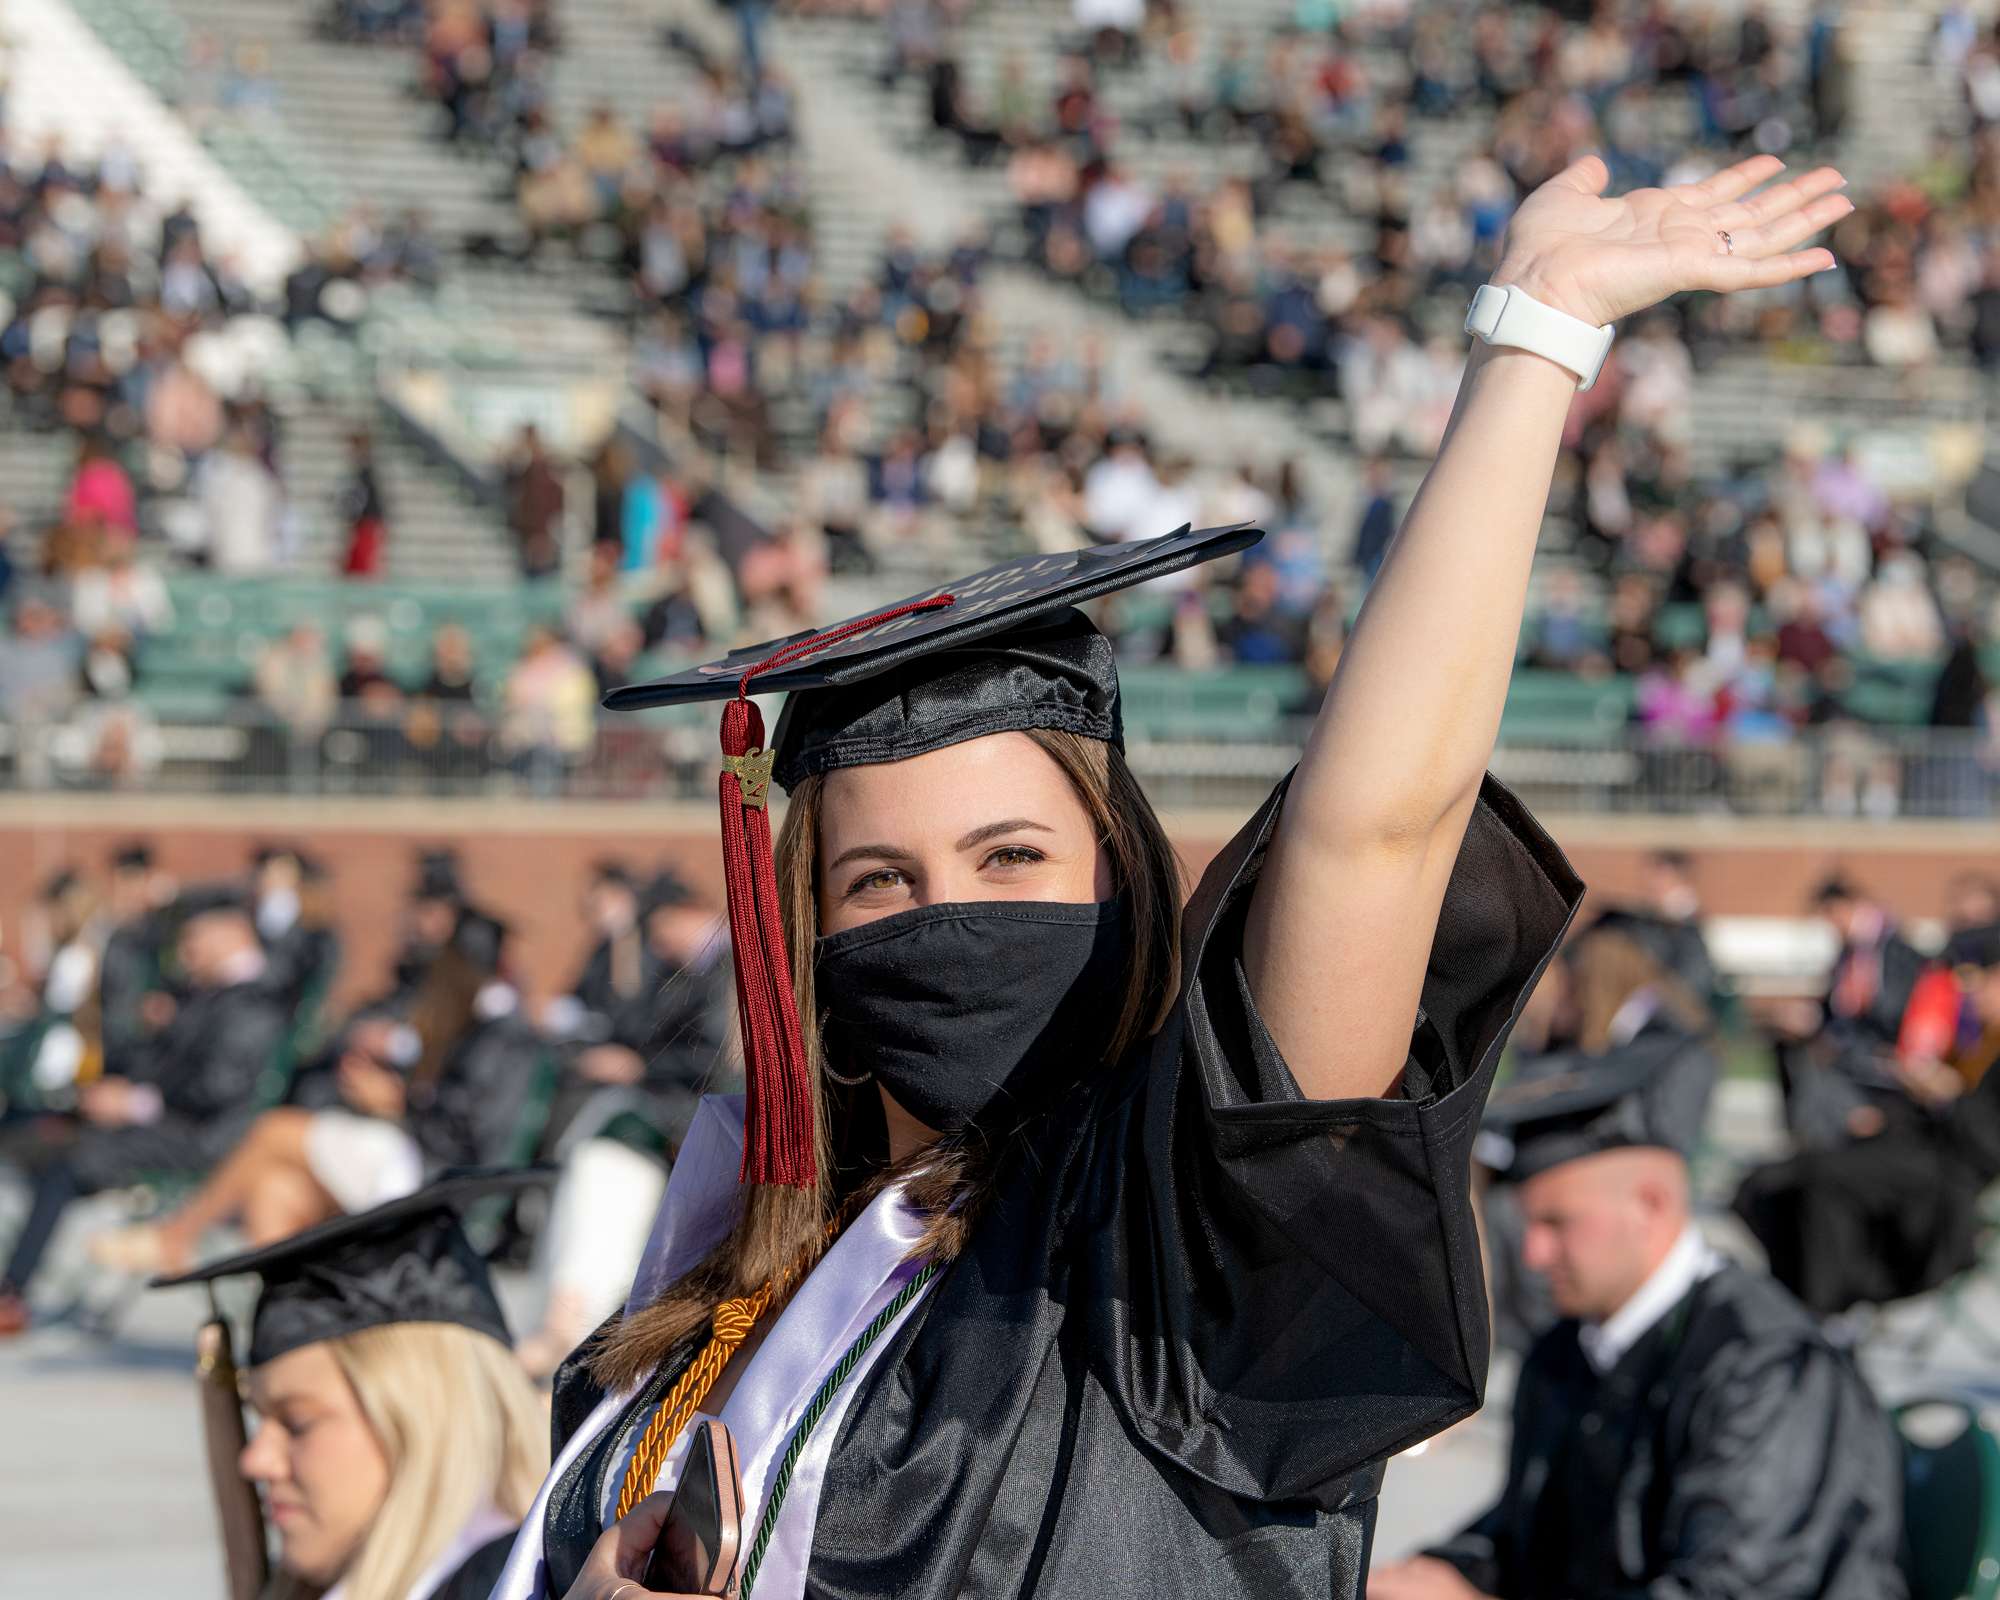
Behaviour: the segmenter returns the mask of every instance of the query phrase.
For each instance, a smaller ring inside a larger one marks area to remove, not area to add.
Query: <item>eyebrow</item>
[[[955,850],[964,852],[1001,835],[1026,831],[1052,833],[1057,830],[1031,819],[1015,818],[998,821],[976,828],[956,841]],[[859,859],[874,859],[890,861],[906,861],[914,859],[914,853],[898,846],[882,843],[871,843],[854,846],[843,852],[827,865],[825,870],[831,872]]]

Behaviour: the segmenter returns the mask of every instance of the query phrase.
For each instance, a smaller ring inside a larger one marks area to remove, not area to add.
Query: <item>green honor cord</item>
[[[842,1386],[869,1349],[939,1271],[939,1263],[933,1260],[920,1269],[863,1329],[825,1379],[805,1409],[773,1480],[772,1493],[760,1520],[737,1592],[739,1600],[749,1599],[799,1459],[810,1436]]]

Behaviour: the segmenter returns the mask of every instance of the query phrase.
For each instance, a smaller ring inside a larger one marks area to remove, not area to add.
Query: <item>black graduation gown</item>
[[[1988,1071],[1971,1092],[1936,1112],[1909,1106],[1891,1117],[1883,1133],[1835,1149],[1810,1149],[1750,1171],[1737,1191],[1733,1209],[1768,1253],[1771,1273],[1818,1315],[1834,1314],[1859,1304],[1885,1304],[1926,1292],[1971,1267],[1978,1259],[1980,1195],[2000,1176],[2000,1071]]]
[[[106,1072],[122,1076],[130,1065],[132,1054],[144,1044],[146,1033],[138,1012],[145,993],[161,987],[160,959],[162,939],[159,917],[150,914],[115,927],[105,942],[99,969],[99,1005]]]
[[[427,1595],[423,1600],[487,1600],[505,1565],[516,1535],[511,1531],[476,1549],[457,1569]]]
[[[216,989],[197,989],[185,997],[164,1030],[132,1053],[126,1064],[128,1076],[159,1089],[163,1114],[152,1124],[112,1128],[84,1127],[68,1157],[84,1191],[120,1187],[157,1172],[199,1173],[219,1159],[243,1133],[253,1116],[251,1096],[284,1035],[284,1015],[258,981]]]
[[[265,985],[294,1020],[300,1007],[310,998],[323,998],[336,974],[341,957],[339,937],[332,929],[296,923],[266,943]]]
[[[1467,831],[1437,928],[1404,1100],[1305,1101],[1251,1006],[1240,960],[1244,911],[1285,791],[1281,787],[1210,867],[1184,915],[1183,989],[1163,1029],[1117,1068],[1086,1079],[1029,1128],[971,1239],[869,1370],[835,1440],[818,1507],[806,1592],[817,1600],[940,1600],[946,1596],[1360,1596],[1384,1459],[1471,1412],[1484,1390],[1487,1330],[1478,1248],[1469,1205],[1469,1149],[1506,1031],[1568,924],[1582,886],[1514,796],[1488,780]],[[549,1593],[562,1595],[598,1526],[597,1484],[587,1469],[554,1486],[543,1532]],[[559,1435],[593,1402],[587,1374],[573,1364],[559,1375],[555,1411]]]
[[[643,955],[641,986],[629,995],[610,994],[597,1018],[604,1041],[631,1049],[643,1060],[642,1076],[634,1086],[605,1087],[571,1074],[559,1090],[544,1145],[552,1156],[577,1137],[609,1137],[653,1156],[676,1151],[691,1123],[702,1094],[723,1087],[716,1079],[735,1009],[732,965],[726,946],[706,953],[706,959],[674,968],[649,951]],[[576,997],[588,1001],[582,983]]]
[[[534,1112],[544,1061],[544,1044],[518,1012],[474,1024],[451,1048],[432,1080],[411,1081],[405,1123],[432,1168],[517,1162],[541,1130],[525,1126]]]
[[[1431,1555],[1453,1564],[1483,1594],[1515,1600],[1901,1600],[1901,1456],[1895,1434],[1847,1358],[1826,1343],[1802,1308],[1769,1279],[1731,1264],[1700,1284],[1601,1376],[1584,1359],[1575,1321],[1562,1322],[1539,1342],[1525,1363],[1515,1397],[1509,1473],[1500,1499],[1485,1515]]]

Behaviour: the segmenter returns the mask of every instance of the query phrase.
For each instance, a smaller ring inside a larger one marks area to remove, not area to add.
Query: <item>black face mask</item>
[[[946,904],[900,913],[818,940],[815,967],[816,989],[825,1042],[835,1070],[848,1074],[870,1072],[898,1103],[929,1128],[950,1133],[971,1126],[1004,1130],[1100,1064],[1116,1024],[1131,945],[1125,902],[1082,904],[995,901]]]

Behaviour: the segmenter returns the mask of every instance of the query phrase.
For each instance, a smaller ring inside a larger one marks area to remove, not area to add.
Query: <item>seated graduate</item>
[[[1880,1120],[1877,1130],[1836,1149],[1808,1150],[1749,1172],[1738,1190],[1733,1208],[1767,1251],[1772,1273],[1815,1312],[1828,1316],[1862,1304],[1883,1304],[1925,1292],[1973,1266],[1978,1257],[1981,1194],[2000,1177],[2000,1054],[2000,926],[1967,930],[1950,939],[1943,954],[1959,990],[1958,1012],[1940,1059],[1906,1073],[1915,1097]]]
[[[426,1190],[153,1285],[161,1289],[254,1273],[262,1279],[248,1347],[247,1400],[262,1420],[238,1457],[239,1473],[257,1487],[279,1540],[281,1575],[267,1594],[276,1600],[485,1600],[548,1461],[540,1399],[511,1357],[508,1330],[484,1263],[459,1225],[459,1210],[487,1195],[545,1180],[545,1173],[529,1172],[451,1174]]]
[[[1814,889],[1812,907],[1829,925],[1840,943],[1820,999],[1797,1000],[1775,1007],[1770,1016],[1773,1049],[1784,1096],[1787,1127],[1800,1147],[1823,1148],[1843,1145],[1907,1099],[1895,1058],[1905,1012],[1928,963],[1925,957],[1903,938],[1892,915],[1847,878],[1835,874]]]
[[[341,944],[332,923],[328,874],[322,863],[294,845],[272,844],[258,847],[252,854],[251,869],[254,917],[267,954],[266,983],[294,1023],[311,1020],[300,1013],[317,1007],[333,984],[341,959]]]
[[[430,1170],[495,1162],[511,1156],[530,1106],[543,1045],[520,1014],[518,993],[505,974],[506,925],[482,913],[464,909],[445,949],[435,955],[412,1001],[407,1024],[375,1016],[350,1025],[338,1049],[339,1104],[315,1109],[284,1105],[262,1113],[192,1197],[165,1218],[103,1233],[90,1243],[99,1264],[127,1271],[177,1271],[189,1263],[206,1229],[235,1221],[255,1244],[269,1243],[342,1213],[355,1212],[415,1190]]]
[[[1455,1537],[1420,1557],[1381,1568],[1369,1579],[1368,1600],[1625,1600],[1629,1597],[1757,1596],[1757,1600],[1895,1600],[1907,1592],[1900,1568],[1902,1461],[1895,1434],[1847,1356],[1823,1338],[1812,1318],[1772,1279],[1724,1260],[1706,1244],[1690,1217],[1687,1153],[1694,1147],[1708,1087],[1681,1062],[1628,1059],[1526,1072],[1493,1097],[1488,1132],[1512,1142],[1503,1158],[1525,1217],[1524,1263],[1547,1278],[1563,1318],[1526,1358],[1515,1394],[1507,1480],[1497,1503]]]
[[[1124,756],[1114,652],[1075,604],[1249,546],[1240,527],[1018,559],[879,614],[612,694],[612,708],[726,698],[719,794],[747,1097],[708,1100],[683,1146],[627,1309],[557,1375],[558,1463],[495,1595],[632,1600],[696,1415],[727,1424],[742,1462],[745,1598],[988,1595],[1358,1596],[1384,1461],[1477,1406],[1485,1371],[1485,1308],[1469,1202],[1469,1149],[1505,1033],[1574,910],[1581,885],[1523,807],[1482,772],[1499,724],[1550,479],[1580,370],[1502,343],[1475,352],[1445,442],[1368,596],[1297,766],[1213,862],[1185,908],[1170,842]],[[1610,171],[1593,156],[1538,188],[1509,222],[1505,285],[1598,329],[1679,289],[1787,282],[1833,263],[1795,245],[1850,210],[1829,168],[1746,199],[1781,164],[1761,157],[1696,184],[1602,199]],[[750,691],[790,693],[770,750]],[[791,796],[774,868],[766,799],[773,781]]]
[[[604,1317],[621,1307],[641,1258],[672,1160],[685,1138],[704,1091],[737,1087],[732,1060],[724,1057],[734,1015],[733,970],[726,923],[714,903],[665,869],[650,880],[637,904],[642,981],[588,1016],[597,1037],[576,1052],[544,1133],[544,1153],[562,1165],[540,1251],[548,1293],[541,1326],[521,1343],[520,1357],[529,1373],[545,1378]]]
[[[179,962],[187,991],[159,1032],[128,1055],[125,1074],[100,1077],[82,1086],[76,1116],[41,1121],[23,1138],[9,1137],[9,1153],[29,1166],[35,1177],[31,1206],[0,1279],[0,1336],[20,1332],[28,1325],[27,1291],[61,1218],[74,1199],[162,1174],[198,1176],[214,1165],[246,1129],[253,1089],[276,1050],[284,1030],[285,1016],[262,984],[266,959],[243,897],[232,889],[192,890],[180,900]]]
[[[105,912],[108,924],[103,946],[97,1003],[105,1072],[122,1076],[136,1050],[142,1048],[151,1031],[145,1022],[146,996],[160,992],[171,932],[170,911],[177,891],[173,880],[158,868],[152,846],[136,839],[114,849],[108,864]]]
[[[74,1104],[77,1082],[103,1057],[99,1002],[102,932],[96,898],[80,874],[64,868],[44,885],[26,914],[25,948],[35,953],[40,967],[0,978],[0,1124],[13,1123],[50,1109],[65,1109]]]

